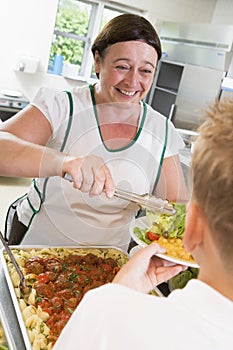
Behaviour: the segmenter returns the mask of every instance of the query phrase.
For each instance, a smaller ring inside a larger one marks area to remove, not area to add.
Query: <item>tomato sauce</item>
[[[26,263],[25,269],[27,273],[31,273],[37,275],[36,281],[33,286],[37,294],[36,307],[40,306],[42,310],[47,312],[50,316],[46,323],[50,330],[50,341],[55,342],[73,312],[81,300],[85,293],[89,290],[107,283],[111,282],[116,274],[120,270],[115,259],[98,257],[90,252],[89,254],[80,256],[75,253],[61,259],[56,257],[50,257],[46,258],[36,257],[30,258]]]

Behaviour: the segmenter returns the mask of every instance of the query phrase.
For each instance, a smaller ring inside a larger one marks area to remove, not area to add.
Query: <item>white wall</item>
[[[233,23],[233,0],[218,0],[216,4],[215,10],[213,16],[212,21],[213,25],[214,23],[232,25]]]
[[[82,83],[49,74],[47,74],[47,68],[58,0],[1,0],[0,5],[0,41],[1,45],[0,64],[0,89],[10,89],[22,91],[27,98],[32,98],[40,86],[48,86],[55,87],[59,89],[68,89],[78,84]],[[136,7],[142,8],[143,2],[143,10],[148,10],[148,16],[153,23],[158,26],[163,20],[184,21],[203,23],[223,23],[227,18],[227,24],[233,24],[233,0],[143,0],[119,0],[119,2]],[[40,62],[38,73],[34,74],[29,74],[13,71],[17,60],[22,55],[38,57]]]
[[[149,10],[149,17],[161,20],[170,21],[187,22],[185,21],[194,22],[208,23],[211,21],[217,0],[142,0],[120,0],[120,2],[130,5],[134,4],[134,6],[140,8]]]
[[[71,80],[67,81],[62,77],[47,74],[47,69],[50,49],[54,27],[58,0],[1,0],[0,5],[0,41],[1,45],[0,66],[0,89],[7,89],[20,90],[30,99],[32,98],[39,87],[43,85],[52,86],[62,90],[75,84]],[[39,58],[39,66],[38,73],[34,74],[28,74],[14,71],[17,60],[22,55]]]

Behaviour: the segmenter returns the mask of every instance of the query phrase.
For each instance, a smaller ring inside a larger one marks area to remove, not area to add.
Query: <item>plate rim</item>
[[[133,232],[133,228],[135,227],[139,227],[140,229],[140,221],[141,219],[141,226],[146,224],[149,225],[147,220],[146,216],[142,216],[142,217],[137,218],[131,222],[129,228],[131,237],[136,243],[142,247],[146,247],[148,244],[144,242]],[[165,260],[176,263],[177,264],[195,268],[199,268],[199,265],[195,262],[190,262],[186,260],[178,259],[166,254],[163,254],[159,253],[155,255]],[[139,223],[139,224],[135,225],[135,223]]]

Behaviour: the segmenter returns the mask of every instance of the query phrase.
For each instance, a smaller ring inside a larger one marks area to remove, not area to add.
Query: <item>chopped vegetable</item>
[[[148,244],[155,240],[157,240],[160,236],[164,236],[166,238],[182,238],[184,233],[185,225],[186,208],[184,204],[176,203],[172,203],[176,211],[174,215],[169,216],[165,214],[159,215],[149,211],[146,212],[146,216],[149,226],[147,229],[134,228],[134,233],[143,241]]]
[[[147,233],[147,237],[148,237],[150,241],[154,241],[159,239],[160,236],[157,234],[150,231],[148,232]]]

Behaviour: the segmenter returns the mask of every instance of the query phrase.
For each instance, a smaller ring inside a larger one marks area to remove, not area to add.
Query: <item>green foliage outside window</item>
[[[54,55],[60,55],[64,56],[64,61],[80,66],[81,65],[85,41],[67,37],[63,35],[56,34],[56,30],[57,31],[83,37],[85,38],[87,34],[90,16],[90,10],[87,6],[91,7],[90,5],[82,6],[78,6],[79,2],[70,0],[60,0],[59,9],[57,15],[55,29],[54,40],[52,44],[50,55],[50,64],[53,63]]]
[[[88,45],[90,45],[90,40],[93,40],[92,36],[93,32],[89,32],[89,24],[92,28],[96,26],[94,22],[97,16],[101,15],[100,31],[109,20],[123,12],[119,10],[105,6],[102,11],[101,6],[96,9],[96,3],[86,2],[83,0],[59,0],[58,8],[53,39],[51,47],[49,62],[48,72],[55,74],[61,74],[61,64],[66,63],[76,65],[79,72],[82,64],[82,74],[86,75],[85,66],[85,62],[82,62],[85,50],[90,49],[86,45],[88,39]],[[94,68],[92,65],[91,77],[95,77]],[[93,10],[95,15],[91,16]],[[56,68],[58,64],[59,68]]]

